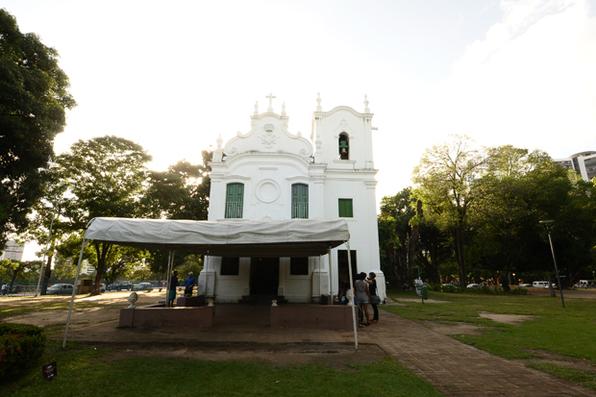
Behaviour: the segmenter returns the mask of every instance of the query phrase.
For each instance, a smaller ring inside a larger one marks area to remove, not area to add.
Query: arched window
[[[339,156],[341,160],[348,160],[349,158],[349,138],[347,133],[343,132],[339,134],[338,144]]]
[[[229,183],[226,187],[225,218],[242,218],[243,212],[243,195],[244,185],[241,183]]]
[[[309,197],[308,192],[308,184],[297,183],[292,185],[291,212],[291,218],[308,218]]]

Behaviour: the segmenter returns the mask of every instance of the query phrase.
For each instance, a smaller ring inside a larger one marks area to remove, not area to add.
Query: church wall
[[[338,198],[352,198],[354,217],[345,219],[350,230],[350,249],[357,251],[358,271],[375,271],[381,297],[385,294],[385,280],[380,271],[378,233],[376,213],[375,178],[376,171],[372,160],[371,113],[359,113],[348,107],[338,107],[328,112],[314,112],[313,134],[314,154],[310,143],[299,135],[292,135],[287,132],[287,117],[271,113],[253,114],[251,132],[244,134],[240,133],[226,144],[224,149],[217,149],[212,166],[209,220],[219,220],[225,217],[226,184],[239,182],[244,184],[243,219],[291,219],[291,187],[293,183],[304,183],[309,185],[309,218],[338,218]],[[337,249],[347,249],[344,245],[332,250],[332,267],[329,273],[328,257],[312,257],[309,261],[309,275],[290,275],[289,258],[280,258],[278,294],[285,296],[290,302],[308,302],[332,291],[335,295],[338,288],[338,262]],[[241,262],[239,276],[220,276],[220,258],[214,258],[210,267],[206,267],[200,276],[205,279],[209,273],[217,283],[210,288],[217,291],[217,301],[233,302],[250,293],[250,259]],[[350,156],[348,160],[339,160],[338,138],[343,131],[349,135]]]

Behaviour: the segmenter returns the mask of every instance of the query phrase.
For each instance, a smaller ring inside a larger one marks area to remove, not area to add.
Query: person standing
[[[377,293],[377,288],[376,275],[374,272],[370,272],[367,281],[369,285],[370,302],[373,309],[373,317],[372,322],[378,322],[379,318],[378,304],[380,304],[380,298]]]
[[[366,281],[366,273],[361,272],[356,278],[354,285],[355,294],[354,299],[355,304],[357,304],[359,309],[359,318],[361,326],[366,326],[370,324],[370,320],[368,310],[368,306],[370,299],[368,284]]]
[[[186,279],[184,283],[185,287],[184,294],[185,297],[191,297],[196,280],[193,274],[193,272],[189,272]]]
[[[170,279],[169,289],[167,301],[167,306],[169,307],[173,307],[174,305],[174,301],[176,297],[176,289],[178,285],[178,271],[174,270]]]

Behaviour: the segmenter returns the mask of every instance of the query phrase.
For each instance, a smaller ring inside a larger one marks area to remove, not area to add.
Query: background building
[[[577,153],[567,158],[555,160],[557,163],[569,169],[576,171],[584,180],[589,181],[596,177],[596,151],[587,151],[583,152]]]
[[[24,245],[20,244],[13,240],[8,240],[5,245],[0,256],[0,260],[7,259],[18,261],[22,261],[23,255]]]

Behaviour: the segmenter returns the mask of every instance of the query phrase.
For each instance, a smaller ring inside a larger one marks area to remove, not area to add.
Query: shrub
[[[508,293],[512,295],[527,295],[528,293],[528,289],[520,287],[516,288],[514,288],[509,291]]]
[[[27,369],[36,364],[44,351],[46,340],[42,329],[35,326],[23,324],[18,324],[2,323],[0,326],[0,382],[4,381],[12,376],[25,373],[24,369]]]
[[[449,284],[444,284],[441,286],[441,290],[442,292],[453,293],[458,293],[462,291],[461,288],[455,285]]]

